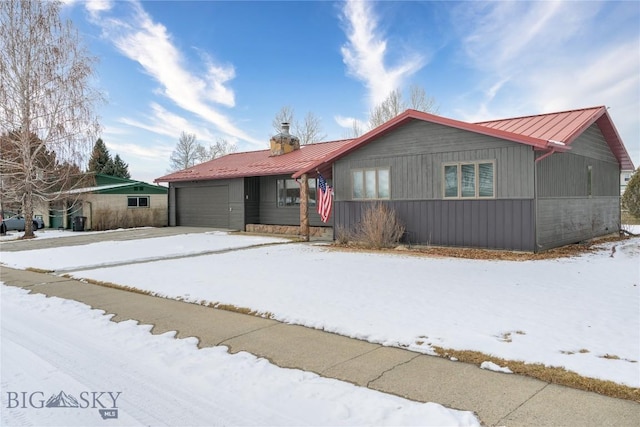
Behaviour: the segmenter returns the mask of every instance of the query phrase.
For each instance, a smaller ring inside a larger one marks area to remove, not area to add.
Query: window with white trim
[[[148,208],[150,205],[149,200],[149,196],[128,196],[128,207],[131,208]]]
[[[369,169],[362,169],[352,170],[352,199],[390,199],[390,173],[389,168],[373,168]]]
[[[465,162],[447,163],[443,165],[443,194],[444,198],[495,198],[495,161],[479,161],[475,162]]]

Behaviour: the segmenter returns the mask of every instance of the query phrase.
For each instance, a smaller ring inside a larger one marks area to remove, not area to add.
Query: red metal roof
[[[391,120],[372,130],[358,138],[306,145],[290,153],[278,156],[271,156],[270,150],[265,150],[230,154],[156,179],[155,182],[170,182],[291,174],[297,178],[316,169],[328,176],[333,162],[381,136],[413,120],[420,120],[478,133],[530,146],[537,150],[542,150],[548,153],[567,151],[574,140],[594,123],[598,125],[607,143],[624,170],[634,170],[634,166],[605,107],[599,106],[590,108],[522,117],[473,123],[464,122],[414,110],[408,110]]]
[[[545,114],[481,122],[475,124],[495,129],[515,133],[549,141],[558,141],[570,146],[575,139],[594,123],[597,124],[611,150],[624,170],[633,170],[634,166],[610,117],[605,106],[595,107]]]
[[[290,153],[278,156],[271,156],[270,149],[230,154],[189,168],[169,174],[154,180],[154,182],[175,182],[182,181],[224,179],[251,176],[259,176],[291,174],[327,157],[335,151],[353,140],[349,139],[305,145]]]
[[[563,142],[568,145],[593,123],[606,109],[605,107],[594,107],[585,109],[513,118],[496,120],[481,122],[477,122],[476,124],[486,127],[529,136],[547,141],[551,140]]]
[[[346,155],[377,138],[412,120],[422,120],[503,139],[530,146],[538,150],[560,152],[569,150],[571,143],[594,122],[598,124],[607,142],[623,169],[634,169],[633,164],[604,106],[585,109],[500,120],[489,121],[478,123],[468,123],[414,110],[408,110],[391,120],[374,129],[334,152],[329,156],[312,164],[307,167],[296,172],[294,178],[315,169],[326,169],[329,164]]]
[[[457,120],[409,109],[394,118],[372,130],[332,153],[332,155],[314,163],[307,167],[296,172],[292,177],[296,178],[315,169],[325,169],[328,163],[331,163],[379,137],[413,120],[421,120],[469,131],[496,137],[531,146],[537,149],[549,149],[551,144],[546,140],[541,139],[526,135],[523,135],[489,127]],[[555,147],[557,151],[562,151],[570,147]]]

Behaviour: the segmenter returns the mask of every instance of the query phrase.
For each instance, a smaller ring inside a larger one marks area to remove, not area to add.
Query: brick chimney
[[[299,138],[289,133],[290,124],[284,121],[281,125],[281,132],[270,139],[270,147],[272,156],[276,156],[289,153],[300,148],[300,143]]]

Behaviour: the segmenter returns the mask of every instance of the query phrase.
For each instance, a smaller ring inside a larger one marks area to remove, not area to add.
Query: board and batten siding
[[[333,172],[335,195],[337,201],[350,200],[352,192],[351,171],[359,168],[386,167],[390,169],[391,196],[392,200],[409,200],[442,199],[443,164],[450,162],[457,162],[487,160],[495,160],[496,198],[528,199],[534,197],[534,153],[531,147],[492,137],[421,121],[414,121],[388,134],[383,136],[339,160],[335,163]]]
[[[407,230],[406,238],[411,243],[533,251],[535,247],[534,152],[531,147],[493,137],[422,121],[413,121],[377,139],[334,163],[333,176],[335,195],[335,229],[353,229],[370,201],[352,201],[352,183],[351,172],[355,169],[387,167],[390,172],[390,201],[384,201],[392,207]],[[480,200],[455,200],[443,198],[443,165],[451,162],[484,161],[495,161],[496,198]]]
[[[228,220],[225,225],[212,223],[205,218],[204,223],[211,223],[213,227],[220,226],[231,229],[238,230],[244,230],[244,178],[232,179],[185,182],[178,182],[170,183],[169,190],[169,225],[172,226],[178,225],[178,210],[180,209],[176,195],[176,190],[192,188],[213,187],[226,187],[228,196],[225,202],[226,206],[220,206],[218,210],[220,211],[224,210],[228,212]],[[189,199],[181,202],[190,203]]]
[[[277,201],[277,179],[291,179],[291,175],[282,175],[280,176],[264,176],[259,178],[260,182],[259,217],[258,224],[300,226],[300,205],[279,207]],[[310,226],[327,226],[328,224],[322,222],[318,213],[315,205],[309,205],[308,212],[309,222]]]
[[[535,251],[534,212],[534,199],[499,199],[497,200],[438,200],[380,201],[393,209],[406,230],[403,243],[413,244],[499,249],[522,251]],[[373,202],[339,201],[334,204],[335,225],[333,230],[352,229],[359,223],[364,212]]]
[[[619,184],[620,168],[616,158],[611,151],[597,125],[593,124],[571,144],[571,150],[565,153],[557,153],[543,159],[536,164],[537,199],[536,216],[536,231],[537,249],[543,250],[588,239],[618,231],[620,226],[620,209]],[[591,194],[589,194],[589,173],[591,177]]]

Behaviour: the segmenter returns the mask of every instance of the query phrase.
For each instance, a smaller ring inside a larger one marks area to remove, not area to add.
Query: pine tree
[[[128,169],[128,164],[123,161],[120,157],[117,153],[113,161],[114,168],[114,172],[113,175],[117,177],[128,179],[130,179],[131,176]]]
[[[94,145],[90,160],[88,166],[88,172],[92,172],[100,174],[105,174],[112,175],[107,171],[115,169],[113,165],[109,166],[109,163],[113,163],[111,156],[106,146],[100,137]]]
[[[112,158],[109,158],[107,162],[103,167],[102,170],[95,172],[97,173],[104,174],[102,175],[116,176],[116,169],[115,164]]]

